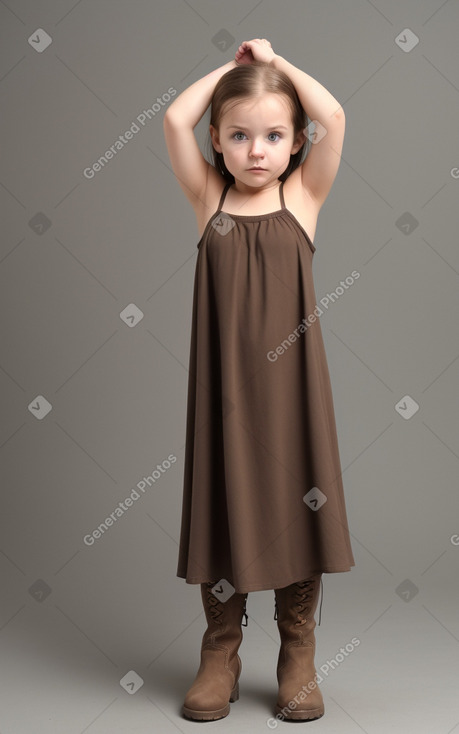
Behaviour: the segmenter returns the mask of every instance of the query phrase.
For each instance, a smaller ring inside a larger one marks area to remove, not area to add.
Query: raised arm
[[[340,162],[345,130],[345,117],[344,112],[340,104],[325,87],[312,77],[296,67],[275,53],[270,64],[286,73],[293,83],[304,110],[309,118],[320,123],[326,130],[326,134],[320,137],[324,131],[319,130],[317,137],[318,142],[313,142],[306,158],[301,167],[303,186],[316,201],[320,207],[327,197],[337,173]]]
[[[195,127],[206,111],[210,103],[216,84],[223,75],[238,65],[234,59],[211,72],[184,90],[167,109],[163,121],[164,134],[171,164],[179,184],[190,202],[195,205],[197,199],[204,200],[208,171],[210,165],[202,155],[194,133]]]

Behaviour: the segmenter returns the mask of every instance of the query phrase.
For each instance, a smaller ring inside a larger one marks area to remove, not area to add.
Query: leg
[[[321,575],[320,572],[305,580],[280,589],[275,589],[277,620],[281,641],[277,669],[279,691],[276,712],[281,713],[286,719],[307,720],[319,718],[324,715],[324,705],[322,695],[315,680],[316,671],[314,665],[315,643],[314,629],[316,624],[314,616],[318,600]],[[287,705],[293,701],[295,706],[291,708]]]
[[[242,639],[242,631],[241,626],[243,615],[245,615],[247,594],[235,593],[225,602],[220,601],[211,590],[215,583],[202,583],[201,588],[202,601],[208,625],[202,639],[200,666],[194,682],[186,695],[183,708],[184,717],[199,720],[215,720],[227,716],[230,710],[229,702],[236,701],[239,697],[239,680],[242,664],[238,652]]]

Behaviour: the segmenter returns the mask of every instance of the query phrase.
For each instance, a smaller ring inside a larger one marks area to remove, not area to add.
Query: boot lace
[[[313,579],[306,579],[308,580],[301,581],[294,584],[294,596],[295,600],[294,604],[297,614],[297,619],[295,623],[297,626],[305,624],[308,621],[306,616],[310,610],[310,607],[308,603],[311,599],[312,595],[311,593],[314,588],[314,583]]]
[[[215,582],[207,582],[207,602],[209,606],[209,612],[212,618],[217,624],[223,624],[224,603],[212,593],[212,589],[215,585]],[[248,626],[248,616],[246,610],[248,593],[244,597],[243,615],[246,623],[242,622],[242,626]]]
[[[294,606],[297,613],[297,619],[294,625],[301,626],[307,622],[307,617],[302,615],[309,613],[310,607],[307,603],[312,597],[312,592],[314,591],[315,577],[310,578],[293,584],[293,594],[295,598]],[[321,580],[321,600],[320,604],[318,625],[320,625],[321,617],[321,612],[323,597],[323,592],[322,577]],[[275,608],[274,619],[277,620],[278,616],[278,609],[277,600],[275,600]]]
[[[215,595],[212,591],[213,586],[216,585],[212,582],[207,583],[207,603],[208,603],[210,615],[216,624],[222,624],[223,620],[223,603]]]

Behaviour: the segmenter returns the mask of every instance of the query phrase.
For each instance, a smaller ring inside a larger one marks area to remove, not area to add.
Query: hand
[[[235,54],[235,61],[239,64],[248,64],[255,60],[268,63],[271,62],[275,55],[270,42],[265,39],[252,39],[254,40],[242,42]]]

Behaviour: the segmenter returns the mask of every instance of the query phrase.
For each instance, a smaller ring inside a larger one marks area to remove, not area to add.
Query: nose
[[[263,157],[263,152],[262,143],[260,139],[258,138],[254,138],[250,149],[250,155],[258,159]]]

